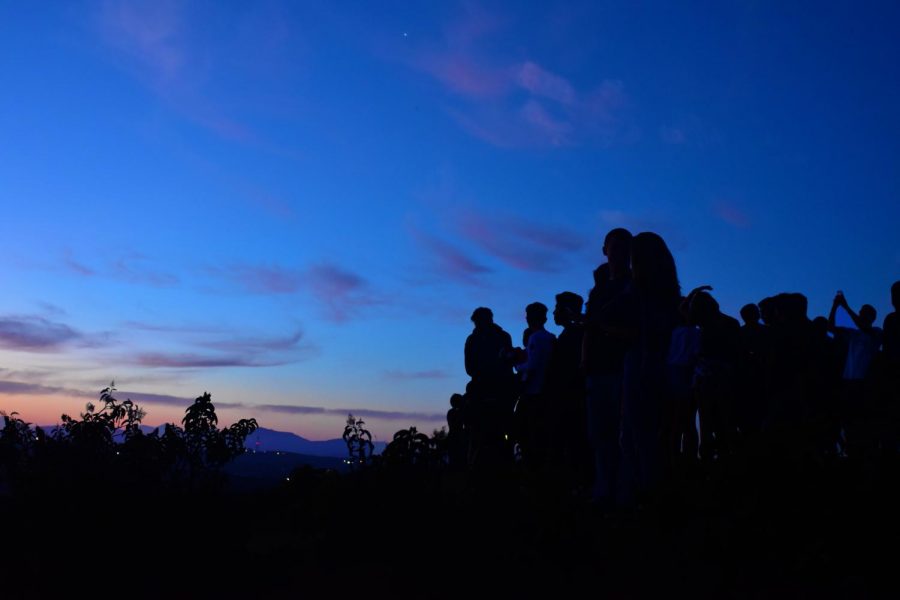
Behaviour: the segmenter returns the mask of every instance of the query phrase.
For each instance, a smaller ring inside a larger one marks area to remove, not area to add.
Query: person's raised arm
[[[848,314],[858,329],[862,331],[869,331],[871,328],[871,324],[866,323],[862,321],[857,313],[851,309],[842,293],[840,296],[840,304]]]
[[[836,324],[836,313],[837,309],[841,304],[843,298],[843,294],[839,292],[833,300],[832,306],[829,314],[828,321],[828,327],[830,332],[835,333],[837,329]]]

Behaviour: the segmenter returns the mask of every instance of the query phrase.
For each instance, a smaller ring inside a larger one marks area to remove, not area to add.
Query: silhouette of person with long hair
[[[623,294],[629,287],[632,275],[630,266],[632,235],[627,229],[617,228],[606,234],[602,252],[607,260],[593,271],[594,285],[589,294],[586,311],[582,351],[582,365],[586,378],[586,416],[588,428],[588,438],[592,451],[594,467],[593,501],[604,504],[614,501],[616,496],[616,482],[620,459],[619,440],[624,362],[629,342],[620,332],[612,333],[608,330],[609,322],[614,320],[614,314],[601,315],[607,306]]]
[[[601,309],[597,319],[598,328],[629,343],[624,357],[621,435],[622,457],[618,491],[620,503],[632,503],[637,495],[653,491],[660,481],[662,460],[661,431],[662,412],[665,392],[666,362],[672,331],[679,321],[678,307],[682,298],[674,259],[663,239],[656,233],[644,232],[632,238],[631,259],[632,280],[626,291]]]

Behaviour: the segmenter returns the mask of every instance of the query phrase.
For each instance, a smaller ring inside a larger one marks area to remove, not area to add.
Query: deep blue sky
[[[110,380],[147,405],[150,423],[177,418],[186,399],[209,390],[228,418],[256,416],[263,425],[319,438],[339,435],[347,409],[365,415],[381,439],[402,426],[439,427],[450,393],[463,390],[462,348],[473,307],[487,305],[517,340],[524,326],[524,305],[569,289],[586,295],[605,232],[614,225],[660,232],[674,249],[683,288],[709,283],[727,312],[781,290],[807,293],[812,315],[826,313],[835,290],[843,289],[852,305],[869,302],[887,314],[890,283],[900,277],[900,68],[900,4],[744,2],[656,3],[437,3],[155,2],[0,3],[0,365],[0,406],[43,424],[60,412],[74,412]]]

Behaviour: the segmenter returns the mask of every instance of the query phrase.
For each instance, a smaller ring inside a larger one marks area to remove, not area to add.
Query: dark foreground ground
[[[749,452],[741,458],[679,468],[659,493],[634,510],[600,511],[551,476],[517,470],[476,474],[404,467],[371,469],[348,474],[306,467],[267,491],[191,492],[121,487],[104,481],[45,484],[0,498],[3,526],[0,598],[81,597],[231,598],[502,597],[524,596],[577,597],[897,597],[900,462],[895,454],[858,459],[805,457]]]

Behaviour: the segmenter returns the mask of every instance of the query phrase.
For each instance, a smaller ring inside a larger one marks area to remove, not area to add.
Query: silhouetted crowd
[[[511,336],[493,321],[492,310],[482,307],[472,313],[474,328],[465,345],[465,369],[471,380],[464,395],[454,394],[448,416],[451,465],[488,470],[520,460],[527,468],[562,474],[574,487],[589,490],[592,500],[602,506],[627,506],[656,489],[665,478],[684,465],[719,462],[761,445],[788,458],[793,452],[848,457],[897,452],[900,433],[900,281],[891,286],[892,313],[876,328],[876,310],[867,304],[854,311],[839,291],[827,317],[808,318],[807,298],[801,293],[781,293],[741,308],[742,324],[722,312],[708,285],[682,295],[674,259],[662,237],[649,231],[634,236],[620,227],[607,233],[602,251],[607,260],[596,269],[588,299],[567,290],[557,295],[552,319],[563,330],[558,337],[544,329],[549,308],[538,301],[528,305],[521,347],[514,347]],[[837,326],[837,309],[844,309],[856,327]]]

